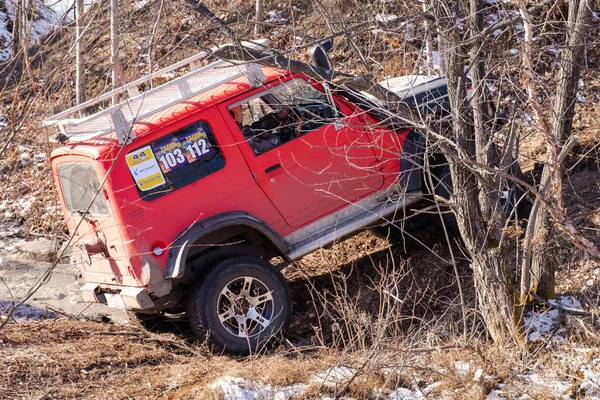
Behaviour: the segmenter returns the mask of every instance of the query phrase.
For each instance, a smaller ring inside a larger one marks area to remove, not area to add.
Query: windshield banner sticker
[[[162,185],[166,183],[165,179],[150,146],[146,146],[142,148],[130,153],[126,155],[126,160],[131,173],[138,186],[141,191],[147,191]]]
[[[153,145],[152,149],[156,158],[159,162],[161,171],[165,174],[177,168],[208,156],[214,153],[215,149],[211,146],[206,133],[201,127],[195,132],[189,133],[178,137],[172,136],[166,140],[160,141]]]

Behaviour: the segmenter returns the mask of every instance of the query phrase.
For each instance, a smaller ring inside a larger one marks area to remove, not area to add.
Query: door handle
[[[266,168],[264,172],[267,174],[276,170],[280,168],[281,166],[280,164],[276,164],[267,168]]]

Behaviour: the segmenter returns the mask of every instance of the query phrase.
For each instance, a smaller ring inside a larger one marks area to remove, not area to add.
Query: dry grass
[[[184,338],[170,334],[154,334],[152,339],[132,326],[117,326],[105,323],[61,319],[53,321],[10,325],[0,333],[0,356],[3,361],[3,367],[0,371],[0,390],[3,398],[176,398],[198,398],[199,393],[208,393],[210,383],[222,376],[233,376],[251,379],[260,378],[263,382],[278,386],[283,386],[305,381],[317,371],[334,362],[329,352],[312,352],[300,355],[293,351],[283,351],[279,354],[241,359],[211,354],[201,346],[189,344],[194,351],[202,352],[205,356],[197,356],[171,346],[172,341],[185,342]]]

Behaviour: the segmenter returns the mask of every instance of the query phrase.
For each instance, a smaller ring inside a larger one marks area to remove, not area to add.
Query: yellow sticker
[[[130,153],[126,155],[126,160],[131,173],[139,189],[143,191],[147,191],[166,183],[165,179],[155,158],[150,146],[147,146]]]
[[[146,191],[160,185],[164,184],[164,179],[161,173],[157,173],[150,176],[136,180],[139,187],[141,191]]]
[[[137,150],[131,153],[127,154],[126,158],[127,160],[127,164],[132,167],[143,162],[154,158],[151,149],[149,145],[145,147]]]

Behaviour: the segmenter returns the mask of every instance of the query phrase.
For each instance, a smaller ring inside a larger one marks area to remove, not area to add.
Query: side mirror
[[[314,65],[322,68],[331,70],[332,68],[331,63],[327,55],[327,54],[333,47],[333,37],[331,39],[316,45],[310,48],[308,52],[312,63]]]

